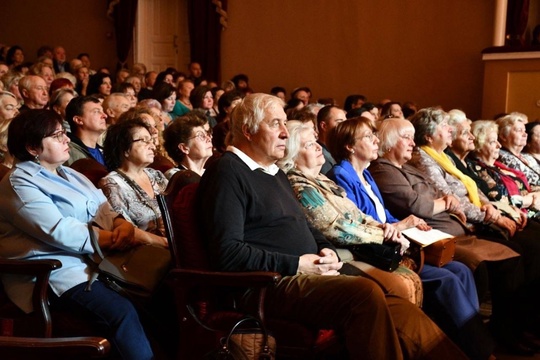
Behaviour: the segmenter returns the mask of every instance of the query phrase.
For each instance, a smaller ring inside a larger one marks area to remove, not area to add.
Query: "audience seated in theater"
[[[140,81],[142,86],[142,82],[146,73],[147,73],[147,68],[145,64],[143,63],[134,63],[131,70],[130,76],[134,76],[138,78]]]
[[[228,92],[236,89],[236,88],[233,82],[229,80],[226,80],[221,83],[221,88],[222,88],[226,91],[224,92]]]
[[[384,225],[361,213],[338,186],[320,172],[325,159],[322,155],[322,148],[316,141],[316,133],[312,127],[295,120],[289,120],[286,125],[290,136],[287,140],[286,155],[276,163],[287,175],[310,224],[317,229],[338,248],[338,254],[342,261],[347,262],[359,268],[369,278],[374,279],[386,293],[402,297],[419,306],[422,304],[422,286],[419,276],[404,265],[400,265],[394,272],[390,273],[363,262],[354,261],[353,256],[345,247],[349,245],[364,243],[376,243],[381,244],[384,240],[401,244],[401,251],[405,252],[409,245],[408,241],[403,237],[397,238],[397,232],[389,233],[384,233]]]
[[[132,108],[136,106],[138,102],[138,99],[135,93],[135,89],[133,85],[132,84],[128,82],[124,82],[118,86],[118,92],[121,93],[125,94],[129,100],[130,104],[131,109]],[[137,79],[138,81],[138,78],[134,78]]]
[[[68,160],[68,139],[62,126],[62,121],[58,114],[49,110],[28,110],[15,118],[9,128],[8,148],[17,160],[8,180],[0,183],[0,217],[0,256],[13,259],[55,259],[62,262],[62,267],[52,271],[49,280],[49,303],[54,308],[69,309],[75,313],[85,316],[88,321],[104,327],[100,335],[108,338],[122,359],[133,359],[149,360],[154,358],[152,350],[135,308],[131,302],[106,286],[100,281],[94,281],[94,270],[88,266],[87,258],[96,252],[89,237],[95,236],[102,250],[122,250],[145,243],[131,225],[112,209],[102,192],[94,187],[92,183],[78,172],[61,165]],[[2,279],[4,290],[15,304],[27,313],[33,310],[32,298],[33,280],[30,276],[3,275]]]
[[[13,93],[16,97],[19,103],[22,104],[23,100],[21,94],[19,90],[19,85],[20,79],[24,78],[23,77],[23,74],[11,70],[5,74],[2,78],[2,82],[4,85],[4,90]]]
[[[74,86],[72,82],[66,78],[56,78],[51,84],[49,88],[49,97],[52,98],[53,93],[61,89],[69,89],[74,90]],[[49,106],[50,108],[50,103]]]
[[[243,99],[232,113],[230,150],[209,167],[201,179],[197,194],[198,213],[215,269],[222,271],[277,271],[283,276],[276,285],[267,289],[265,300],[266,317],[292,319],[317,327],[337,329],[343,334],[350,359],[437,359],[446,358],[461,359],[466,357],[422,311],[406,300],[393,296],[385,296],[382,290],[373,281],[357,276],[340,276],[339,271],[354,270],[349,265],[344,268],[336,254],[334,246],[317,230],[309,225],[285,175],[274,163],[285,155],[285,144],[288,134],[283,103],[279,98],[264,94],[252,94]],[[246,294],[245,299],[247,303],[254,300]]]
[[[77,83],[75,76],[70,73],[66,72],[64,72],[56,74],[56,78],[55,80],[61,79],[65,79],[69,81],[71,84],[71,86],[70,87],[74,89]],[[54,84],[54,81],[53,82]],[[52,84],[51,85],[52,87]]]
[[[237,91],[238,90],[245,93],[245,92],[249,87],[250,89],[249,83],[249,79],[247,75],[243,74],[237,74],[231,78],[231,80],[234,84]]]
[[[140,119],[147,125],[153,140],[154,140],[155,149],[154,162],[149,167],[160,171],[164,174],[169,169],[174,167],[174,163],[169,157],[163,145],[163,132],[158,125],[159,121],[157,117],[153,115],[149,109],[138,107],[129,110],[120,116],[118,122],[122,122],[131,120]]]
[[[135,93],[136,99],[142,87],[142,81],[140,76],[138,75],[130,75],[124,82],[123,84],[128,83],[132,85]],[[118,85],[121,86],[122,86],[122,84]]]
[[[176,91],[174,87],[170,84],[165,82],[160,82],[162,83],[157,83],[153,91],[152,98],[156,100],[160,103],[162,107],[162,111],[167,114],[167,118],[165,124],[166,127],[174,118],[172,117],[175,116],[171,113],[174,108],[176,101]]]
[[[273,87],[270,91],[270,94],[278,97],[283,101],[285,102],[286,100],[286,90],[285,88],[280,86],[275,86],[277,87]]]
[[[525,126],[528,122],[527,116],[517,112],[513,112],[496,120],[499,128],[499,141],[503,147],[500,150],[500,162],[511,168],[518,170],[524,173],[533,191],[540,190],[540,166],[532,156],[526,153],[521,153],[527,142],[527,135]]]
[[[52,47],[47,45],[44,45],[39,47],[36,54],[38,58],[46,57],[52,60],[53,56],[53,49]]]
[[[107,130],[106,115],[99,100],[92,96],[81,96],[71,100],[66,108],[66,119],[70,125],[71,131],[69,134],[70,141],[69,145],[70,151],[69,159],[65,162],[68,166],[77,160],[83,158],[91,158],[105,166],[105,161],[102,153],[102,149],[98,142],[99,137]]]
[[[20,109],[20,113],[21,112],[31,109],[43,109],[47,106],[49,99],[48,91],[48,87],[45,81],[42,77],[35,75],[28,75],[21,78],[19,82],[19,91],[23,100],[23,104]]]
[[[312,95],[311,90],[307,87],[300,87],[295,89],[294,89],[291,94],[291,99],[298,99],[302,101],[304,105],[304,106],[311,102],[310,101]]]
[[[416,104],[414,102],[408,101],[404,103],[403,103],[402,107],[403,117],[406,119],[410,118],[410,117],[416,113],[418,109]]]
[[[107,127],[116,123],[121,115],[129,110],[132,106],[129,98],[126,94],[122,93],[112,93],[104,99],[102,104],[104,113],[107,115],[106,123],[107,121]],[[102,147],[107,133],[107,130],[100,135],[100,137],[98,140],[98,144]]]
[[[233,90],[223,94],[218,101],[219,112],[217,121],[218,123],[212,130],[212,143],[217,152],[222,153],[226,151],[226,138],[230,128],[230,116],[232,111],[235,107],[243,98],[243,93],[235,90]]]
[[[177,117],[182,116],[186,114],[193,109],[192,102],[191,104],[190,97],[191,93],[194,88],[194,82],[190,79],[185,79],[180,81],[177,87],[177,98],[174,107],[172,111],[172,115],[174,118]]]
[[[111,78],[109,74],[103,73],[97,73],[97,74],[90,76],[88,84],[86,94],[92,96],[98,96],[104,99],[106,97],[110,95],[112,87]]]
[[[277,163],[285,170],[301,205],[310,223],[321,232],[339,248],[354,243],[400,243],[402,253],[408,248],[409,243],[392,224],[377,221],[369,214],[364,214],[347,196],[345,191],[319,172],[324,162],[321,146],[317,144],[315,133],[309,127],[301,126],[290,120],[287,125],[289,132],[287,143],[287,155]],[[449,334],[471,359],[487,359],[493,351],[493,342],[479,315],[479,302],[472,273],[463,263],[452,261],[441,268],[426,263],[419,274],[424,286],[424,309],[430,309],[440,327],[450,327]],[[402,265],[391,274],[362,262],[352,261],[350,263],[360,268],[368,278],[374,278],[388,294],[394,294],[394,288],[398,283],[411,281],[412,276],[417,280],[417,275]],[[348,130],[355,136],[355,126],[351,126]],[[411,300],[411,296],[406,294],[396,294]],[[357,153],[370,153],[370,148]],[[425,223],[418,225],[426,230]],[[339,125],[335,131],[346,127]],[[378,199],[382,207],[382,199]]]
[[[177,166],[168,170],[165,174],[167,179],[171,179],[173,175],[179,171],[186,170],[193,171],[199,178],[204,174],[206,161],[213,155],[212,132],[205,115],[197,111],[194,111],[179,118],[164,130],[164,146],[170,158],[174,160]]]
[[[191,62],[188,66],[188,79],[189,79],[193,81],[195,87],[201,85],[207,85],[202,83],[207,81],[202,77],[203,71],[200,63],[196,62]]]
[[[70,70],[69,72],[74,75],[80,67],[84,66],[83,65],[82,61],[76,58],[75,58],[71,60],[70,59],[69,66]],[[66,72],[65,70],[64,72]]]
[[[395,102],[391,101],[386,103],[382,106],[380,113],[380,118],[384,119],[391,118],[404,118],[403,112],[401,106],[400,102]]]
[[[78,68],[74,75],[76,76],[77,82],[76,89],[79,94],[83,96],[86,95],[87,89],[87,88],[89,81],[90,73],[88,68],[84,66],[83,66],[79,68]]]
[[[15,95],[8,91],[0,91],[0,124],[4,123],[14,118],[19,112],[20,106]]]
[[[6,64],[12,69],[16,67],[21,66],[24,62],[25,57],[24,54],[23,50],[20,46],[16,45],[12,45],[7,52],[5,60]]]
[[[121,68],[116,72],[115,83],[114,81],[115,90],[117,86],[122,83],[130,76],[130,72],[129,70],[125,68]],[[98,73],[100,72],[102,71],[98,71]]]
[[[76,57],[81,61],[82,65],[88,69],[90,75],[93,75],[97,72],[94,70],[92,70],[91,66],[90,55],[87,53],[81,53]]]
[[[219,98],[223,95],[225,91],[221,88],[217,86],[211,88],[211,93],[213,97],[213,105],[211,109],[210,110],[210,115],[215,118],[217,123],[217,118],[219,114],[218,104]]]
[[[153,244],[167,247],[167,241],[165,237],[163,220],[157,203],[156,196],[165,190],[168,182],[162,173],[148,167],[154,160],[155,145],[149,128],[140,118],[120,122],[109,127],[104,146],[104,155],[106,159],[107,167],[110,173],[99,182],[99,186],[103,191],[113,209],[142,231],[138,232],[147,244]]]
[[[346,97],[344,104],[343,110],[348,114],[351,110],[359,108],[361,108],[367,100],[367,99],[364,95],[356,94],[354,95],[350,95]]]
[[[7,145],[8,135],[8,128],[12,120],[19,112],[19,105],[15,96],[11,93],[3,91],[0,91],[0,166],[3,172],[12,167],[13,163],[13,156],[9,153]]]
[[[173,75],[175,71],[173,68],[169,68],[159,73],[158,74],[156,78],[155,85],[156,86],[160,85],[158,84],[166,83],[172,85],[173,83]]]
[[[452,130],[448,123],[448,116],[443,110],[436,108],[420,109],[410,120],[415,128],[414,139],[416,145],[409,163],[417,168],[427,179],[417,184],[424,185],[424,181],[434,190],[420,189],[416,193],[452,195],[459,199],[458,214],[462,212],[461,219],[467,221],[466,226],[470,229],[474,229],[476,235],[490,240],[489,247],[480,251],[480,244],[473,247],[469,246],[470,255],[486,255],[490,253],[502,253],[494,248],[501,243],[510,248],[522,253],[521,245],[528,242],[519,240],[520,234],[516,233],[516,229],[524,225],[523,220],[518,223],[504,216],[490,203],[488,198],[479,190],[474,180],[461,172],[450,158],[443,152],[452,142]],[[491,281],[493,302],[501,303],[498,307],[503,311],[499,315],[492,319],[492,326],[499,341],[504,341],[505,345],[515,352],[527,352],[531,350],[524,349],[520,337],[523,325],[511,319],[515,316],[513,306],[516,289],[523,285],[522,275],[508,282],[514,290],[506,289],[494,289]],[[500,266],[506,266],[511,263],[506,262],[488,263],[489,274],[490,278],[497,278],[504,274],[516,274],[516,271],[523,272],[523,263],[513,264],[511,269],[501,270]],[[393,193],[387,201],[391,203],[398,197]],[[396,187],[389,183],[386,194],[391,186],[396,192]],[[395,180],[388,176],[380,181]],[[456,235],[454,230],[447,231],[443,228],[446,232]],[[508,329],[514,330],[511,334],[507,334]],[[498,227],[490,227],[494,222]],[[462,260],[472,268],[472,264]],[[515,236],[512,242],[507,239]],[[516,317],[520,321],[525,319]]]
[[[325,163],[320,170],[322,174],[326,175],[336,163],[327,146],[328,135],[333,128],[338,124],[346,120],[346,116],[345,111],[335,106],[326,106],[321,109],[317,115],[318,143],[321,146],[323,155],[325,159]]]
[[[540,120],[535,120],[537,121],[527,123],[526,126],[527,139],[527,143],[525,147],[522,152],[527,154],[533,157],[540,166],[540,127],[538,127],[540,124]]]
[[[0,79],[6,74],[8,73],[9,69],[9,68],[5,63],[0,61]],[[3,83],[2,84],[3,86]]]
[[[140,101],[142,100],[151,98],[152,91],[157,77],[157,72],[155,71],[150,71],[145,74],[144,79],[143,86],[138,94],[138,100]]]
[[[483,183],[480,189],[487,188],[486,196],[503,210],[500,211],[507,217],[521,223],[522,230],[511,237],[511,241],[519,244],[525,268],[526,280],[536,284],[536,286],[540,285],[540,267],[538,259],[540,258],[540,245],[536,239],[540,231],[540,226],[538,222],[540,206],[540,192],[531,192],[527,179],[523,173],[507,167],[498,161],[500,146],[497,140],[497,126],[493,120],[478,120],[473,123],[473,134],[475,138],[475,151],[467,158],[468,168],[472,169],[477,179],[476,183]],[[514,210],[504,210],[509,207]]]
[[[212,129],[217,123],[216,119],[211,115],[211,110],[213,107],[214,102],[213,97],[211,90],[208,86],[203,85],[199,85],[192,90],[190,96],[190,101],[192,105],[194,110],[201,110],[206,116],[209,124]]]
[[[161,105],[157,100],[153,99],[146,99],[138,102],[137,108],[142,108],[148,110],[153,117],[156,121],[156,126],[160,132],[163,132],[165,128],[165,123],[169,118],[168,114],[164,113]]]
[[[62,119],[64,130],[65,128],[67,132],[71,132],[71,128],[69,124],[66,119],[66,108],[69,103],[73,98],[78,96],[74,90],[67,88],[61,88],[52,93],[51,100],[49,105],[51,110],[55,111]]]
[[[61,46],[56,46],[53,50],[53,57],[54,69],[56,73],[65,72],[70,72],[70,65],[67,61],[66,53],[65,49]]]
[[[45,80],[47,86],[50,87],[51,84],[55,78],[55,74],[52,66],[46,63],[42,62],[39,62],[35,64],[30,68],[30,73],[41,77]]]

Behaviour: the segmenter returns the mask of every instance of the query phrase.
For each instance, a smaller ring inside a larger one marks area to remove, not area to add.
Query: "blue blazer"
[[[342,160],[341,162],[333,167],[327,175],[332,180],[345,189],[348,198],[355,203],[358,208],[364,213],[371,216],[378,221],[382,222],[377,213],[375,205],[373,201],[369,196],[365,188],[352,165],[348,160]],[[383,206],[385,207],[379,190],[373,178],[366,168],[363,172],[364,177],[370,185],[373,192],[378,198]],[[386,208],[385,209],[387,223],[394,223],[400,221],[392,216]]]

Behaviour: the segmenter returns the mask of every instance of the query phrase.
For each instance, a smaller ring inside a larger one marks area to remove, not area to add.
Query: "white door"
[[[134,41],[134,63],[144,63],[147,67],[148,71],[152,70],[159,72],[164,70],[168,67],[173,67],[180,71],[185,72],[190,59],[189,50],[189,37],[187,21],[187,1],[183,0],[139,0],[138,5]]]

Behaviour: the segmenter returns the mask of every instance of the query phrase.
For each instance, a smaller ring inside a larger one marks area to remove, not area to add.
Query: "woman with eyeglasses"
[[[164,175],[169,179],[176,173],[183,170],[188,170],[194,172],[199,178],[204,174],[206,161],[213,155],[212,135],[211,130],[205,115],[196,110],[178,118],[164,131],[164,146],[171,158],[177,163],[177,167],[169,170]]]
[[[92,233],[97,237],[100,247],[105,250],[126,249],[144,242],[130,224],[111,208],[104,195],[82,174],[62,165],[69,157],[69,140],[62,126],[62,118],[52,110],[29,110],[14,118],[9,128],[8,147],[16,160],[13,170],[7,175],[9,180],[0,182],[0,257],[15,259],[56,259],[62,262],[62,267],[51,272],[49,283],[49,302],[53,308],[69,309],[100,325],[103,330],[102,336],[107,337],[116,348],[121,358],[146,360],[153,359],[153,353],[134,306],[128,300],[98,281],[93,282],[90,291],[88,285],[92,278],[92,270],[87,264],[86,259],[95,252],[90,238]],[[25,312],[30,313],[33,309],[32,299],[33,277],[2,274],[3,287],[12,301]]]
[[[166,189],[168,181],[160,171],[148,167],[154,160],[156,147],[149,126],[140,118],[116,123],[116,124],[109,126],[104,144],[104,155],[107,167],[111,172],[99,182],[99,186],[103,191],[115,211],[122,215],[144,233],[147,243],[166,247],[167,243],[162,216],[155,196]]]

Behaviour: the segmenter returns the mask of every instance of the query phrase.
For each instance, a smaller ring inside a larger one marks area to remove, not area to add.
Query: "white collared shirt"
[[[241,150],[233,146],[229,145],[226,150],[235,154],[253,171],[259,169],[268,174],[274,176],[278,173],[279,169],[278,165],[273,164],[267,167],[261,165],[256,162]]]

